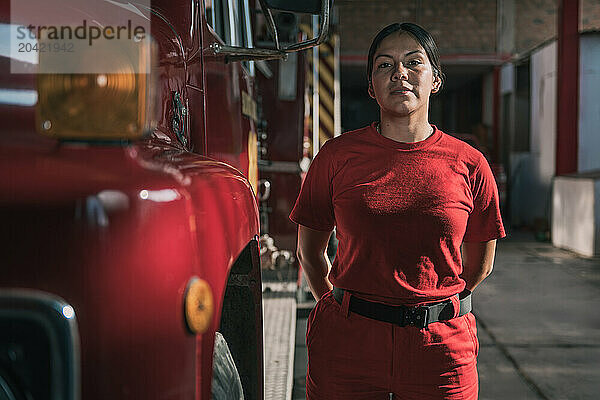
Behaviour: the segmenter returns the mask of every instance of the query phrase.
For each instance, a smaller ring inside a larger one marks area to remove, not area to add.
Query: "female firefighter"
[[[496,241],[505,235],[499,209],[497,188],[490,167],[482,154],[465,143],[442,132],[427,120],[430,95],[440,91],[444,79],[435,42],[423,28],[410,22],[386,26],[377,34],[370,47],[367,67],[368,93],[380,106],[380,121],[358,130],[348,132],[326,142],[312,162],[290,218],[298,224],[298,257],[313,294],[318,301],[310,316],[307,335],[308,363],[306,385],[307,399],[476,399],[478,391],[476,363],[478,344],[470,292],[492,272]],[[328,239],[335,225],[339,241],[337,254],[332,267],[324,254]]]

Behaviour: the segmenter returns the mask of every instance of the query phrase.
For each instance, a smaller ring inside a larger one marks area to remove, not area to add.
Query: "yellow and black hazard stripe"
[[[338,134],[339,132],[339,111],[336,111],[338,96],[336,88],[336,79],[339,69],[338,55],[336,53],[336,46],[338,46],[339,37],[337,33],[333,33],[326,42],[322,43],[318,48],[318,66],[319,86],[318,90],[319,100],[319,141],[321,146],[328,140]],[[312,138],[313,124],[312,120],[313,84],[313,71],[314,67],[313,52],[309,51],[307,54],[309,65],[307,72],[306,81],[309,88],[309,97],[311,114],[308,118],[308,127],[309,137]],[[312,30],[310,26],[301,23],[300,28],[308,37],[312,37]]]

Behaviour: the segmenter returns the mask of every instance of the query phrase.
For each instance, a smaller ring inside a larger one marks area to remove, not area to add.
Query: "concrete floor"
[[[531,234],[515,232],[499,242],[494,272],[474,293],[474,313],[478,321],[478,333],[480,344],[478,363],[481,400],[591,400],[600,398],[600,311],[600,259],[586,259],[553,247],[548,243],[535,242]],[[293,399],[305,399],[306,349],[305,345],[306,313],[299,310],[296,328],[296,344]]]

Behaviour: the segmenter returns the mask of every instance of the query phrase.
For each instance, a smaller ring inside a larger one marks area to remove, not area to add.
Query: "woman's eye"
[[[385,68],[389,67],[391,64],[386,62],[384,63],[382,63],[378,65],[378,68],[382,69]]]
[[[410,66],[416,66],[421,64],[422,62],[419,60],[412,60],[407,63]]]

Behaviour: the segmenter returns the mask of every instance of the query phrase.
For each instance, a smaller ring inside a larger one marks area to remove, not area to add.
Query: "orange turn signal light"
[[[185,319],[188,329],[195,334],[201,334],[207,331],[211,324],[214,312],[214,302],[212,290],[209,284],[205,280],[195,277],[188,283],[184,300]]]

